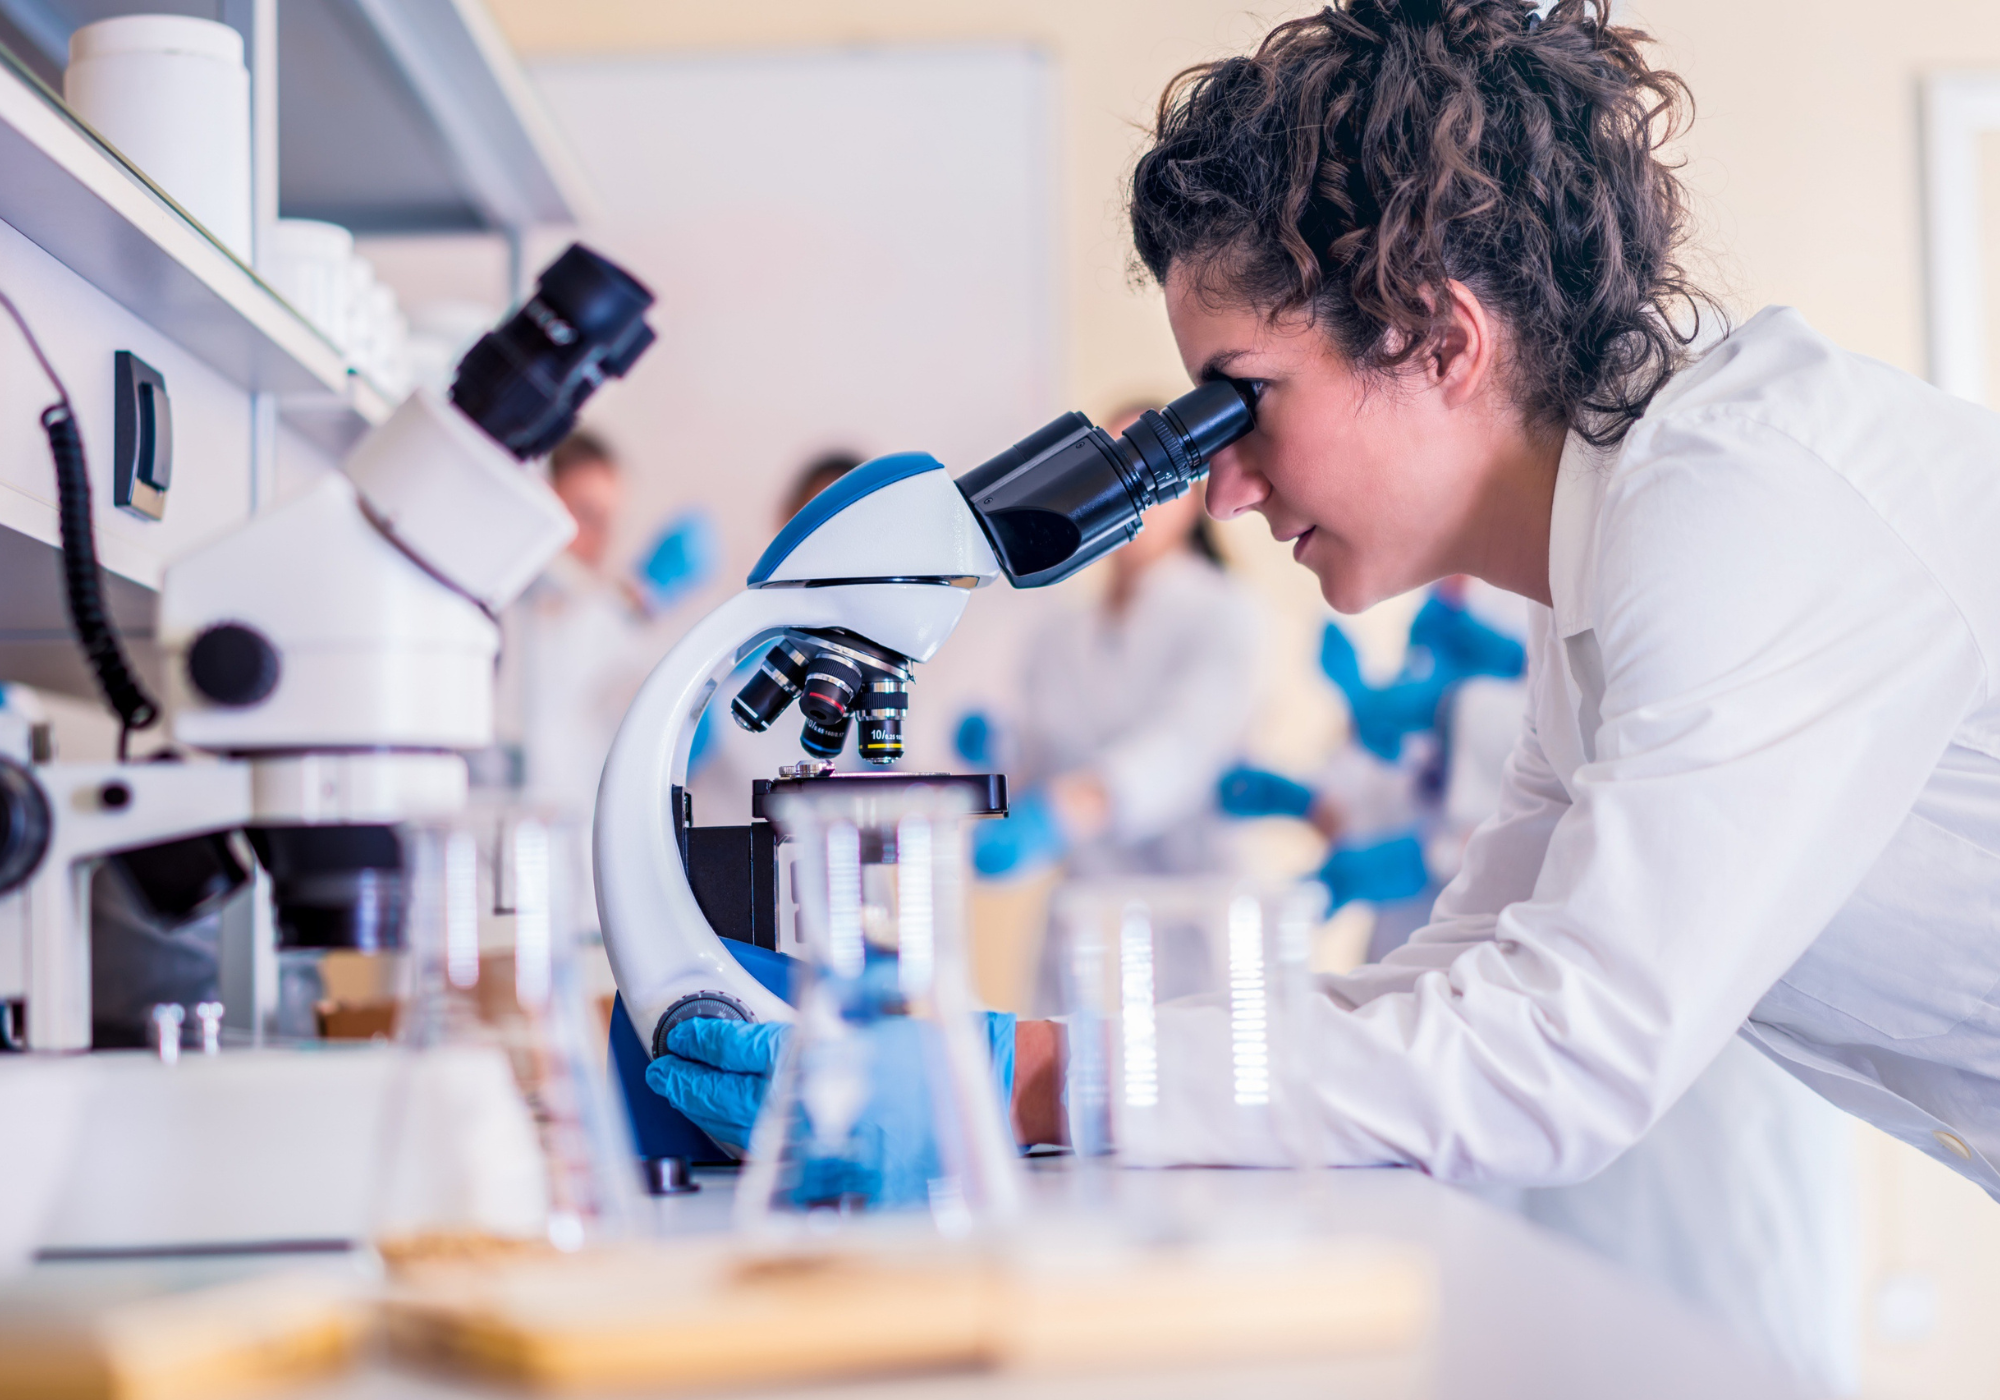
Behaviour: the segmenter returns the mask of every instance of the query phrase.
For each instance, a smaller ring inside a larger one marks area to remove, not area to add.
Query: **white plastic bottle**
[[[63,92],[70,107],[240,259],[250,261],[252,220],[250,94],[241,36],[226,24],[183,16],[135,15],[102,20],[73,32]]]

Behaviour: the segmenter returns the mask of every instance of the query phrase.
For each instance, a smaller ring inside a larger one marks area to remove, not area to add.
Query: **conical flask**
[[[624,1234],[632,1225],[636,1180],[633,1157],[592,1047],[601,1040],[580,985],[576,890],[584,872],[581,828],[532,809],[505,808],[401,829],[409,895],[405,990],[398,1028],[400,1063],[390,1089],[375,1226],[379,1244],[417,1256],[429,1249],[462,1249],[483,1240],[540,1240],[563,1250]]]
[[[808,951],[808,984],[755,1129],[737,1204],[739,1224],[754,1235],[784,1235],[803,1226],[814,1234],[860,1217],[919,1223],[947,1236],[966,1236],[1011,1218],[1020,1203],[1019,1165],[979,1014],[972,1005],[965,951],[966,801],[962,793],[894,778],[830,780],[773,802],[774,816],[787,843],[801,936]]]

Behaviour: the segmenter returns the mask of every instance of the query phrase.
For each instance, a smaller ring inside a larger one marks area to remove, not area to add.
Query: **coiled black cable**
[[[121,720],[119,758],[125,759],[130,732],[152,726],[159,718],[159,708],[133,671],[106,607],[95,543],[89,482],[84,450],[67,391],[12,299],[0,292],[0,304],[12,318],[58,394],[58,401],[43,412],[40,420],[49,442],[56,473],[67,604],[73,628],[106,699]]]
[[[104,602],[99,561],[95,549],[90,490],[83,444],[68,402],[58,402],[40,415],[56,468],[67,602],[74,630],[105,695],[127,731],[145,729],[157,721],[159,709],[132,670]]]

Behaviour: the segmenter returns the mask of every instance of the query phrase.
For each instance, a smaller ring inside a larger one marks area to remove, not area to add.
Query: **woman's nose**
[[[1255,509],[1268,494],[1268,489],[1258,475],[1248,467],[1238,446],[1232,445],[1211,456],[1206,499],[1207,512],[1216,520],[1228,520]]]

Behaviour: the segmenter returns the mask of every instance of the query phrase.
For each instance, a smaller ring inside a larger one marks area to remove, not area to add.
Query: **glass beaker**
[[[1316,882],[1276,885],[1252,881],[1156,878],[1080,882],[1058,892],[1055,909],[1067,1043],[1066,1097],[1071,1145],[1082,1156],[1116,1154],[1125,1165],[1221,1164],[1303,1166],[1318,1161],[1306,1099],[1309,1071],[1305,1056],[1306,999],[1318,995],[1310,977],[1310,945],[1325,908],[1326,890]]]
[[[924,1220],[945,1236],[965,1236],[1013,1215],[1020,1199],[1017,1155],[969,988],[965,946],[966,796],[892,775],[824,779],[803,792],[773,799],[772,812],[794,860],[792,885],[809,970],[798,1013],[752,1135],[750,1160],[738,1194],[738,1224],[762,1236],[859,1215]]]
[[[403,1054],[391,1092],[376,1232],[386,1251],[461,1250],[483,1240],[542,1240],[562,1250],[626,1232],[635,1216],[636,1159],[595,1047],[603,1039],[581,985],[576,889],[588,874],[581,826],[511,807],[401,829],[409,880],[407,950],[397,1040]]]

